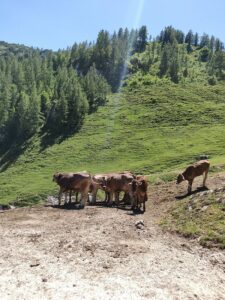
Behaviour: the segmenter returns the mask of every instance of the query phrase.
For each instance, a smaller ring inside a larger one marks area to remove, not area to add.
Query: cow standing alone
[[[187,180],[188,182],[188,193],[191,193],[192,187],[193,182],[195,177],[202,175],[204,176],[203,179],[203,187],[205,187],[207,177],[210,165],[209,161],[205,160],[200,160],[192,165],[188,166],[184,172],[183,173],[178,175],[177,180],[177,184],[181,183],[183,181]]]

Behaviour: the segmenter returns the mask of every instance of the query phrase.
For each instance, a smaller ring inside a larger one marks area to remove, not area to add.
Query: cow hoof
[[[80,204],[79,207],[79,209],[84,209],[85,205],[84,204]]]

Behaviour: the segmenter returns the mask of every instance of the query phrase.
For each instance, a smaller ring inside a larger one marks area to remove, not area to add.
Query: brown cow
[[[128,172],[123,172],[125,173],[112,174],[107,177],[104,181],[105,181],[103,187],[105,191],[109,193],[109,199],[108,204],[111,205],[112,205],[113,201],[113,195],[115,195],[115,201],[118,206],[119,204],[119,194],[122,190],[125,193],[129,194],[130,197],[132,197],[131,185],[130,184],[133,180],[134,179],[134,175],[132,173]]]
[[[114,176],[124,174],[128,174],[134,177],[134,176],[131,172],[127,171],[123,171],[125,172],[114,173],[98,174],[97,174],[92,177],[93,180],[92,185],[92,202],[95,203],[96,201],[96,200],[98,189],[104,190],[105,192],[105,202],[110,201],[109,199],[109,197],[110,199],[109,192],[106,188],[106,184],[109,177],[110,178]],[[119,200],[119,193],[120,191],[116,192],[115,191],[115,196],[117,203]],[[124,197],[126,195],[125,193]]]
[[[61,199],[62,193],[64,193],[70,191],[80,192],[81,194],[81,207],[84,207],[88,198],[88,193],[92,182],[91,175],[87,173],[81,172],[79,173],[55,173],[53,176],[53,181],[55,181],[60,187],[59,194],[58,199],[59,197],[59,206],[61,203]]]
[[[201,160],[189,166],[186,169],[183,173],[178,175],[177,180],[177,184],[181,183],[183,181],[187,180],[188,182],[188,193],[191,193],[192,187],[193,182],[195,177],[202,175],[204,176],[203,179],[203,187],[205,187],[205,185],[209,169],[210,165],[209,161],[205,160]]]
[[[109,175],[111,174],[97,174],[92,177],[92,179],[93,179],[91,187],[92,201],[92,203],[96,203],[96,199],[98,190],[100,189],[104,191],[105,191],[105,197],[105,201],[107,201],[108,194],[105,190],[104,187],[105,182]]]
[[[148,199],[147,192],[148,184],[144,176],[136,176],[136,179],[133,180],[131,184],[132,188],[132,198],[133,200],[132,205],[132,209],[140,209],[142,203],[143,205],[143,212],[145,212],[145,203]]]

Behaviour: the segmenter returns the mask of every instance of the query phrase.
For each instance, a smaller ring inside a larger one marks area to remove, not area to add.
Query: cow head
[[[129,185],[129,189],[132,194],[133,194],[137,191],[138,181],[134,179],[135,180],[131,180],[133,181],[128,184]]]
[[[107,181],[105,177],[102,177],[101,181],[97,184],[105,191],[107,191]]]
[[[182,182],[183,181],[185,181],[185,179],[183,175],[181,174],[179,174],[177,178],[177,182],[176,183],[178,184]]]
[[[57,182],[56,183],[58,182],[58,179],[59,181],[62,176],[62,174],[57,172],[57,174],[56,172],[53,176],[53,182]]]

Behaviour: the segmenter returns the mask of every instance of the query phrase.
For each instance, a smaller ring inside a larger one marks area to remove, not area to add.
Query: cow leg
[[[137,200],[136,207],[140,212],[141,208],[142,204],[140,204],[144,202],[141,202],[141,200],[139,196],[137,196],[137,198],[136,202]]]
[[[58,204],[60,207],[61,203],[61,199],[63,192],[64,191],[60,188],[58,196]]]
[[[70,190],[69,193],[69,203],[70,205],[72,201],[71,200],[72,194],[72,190]]]
[[[80,207],[83,208],[84,208],[88,199],[88,192],[85,192],[81,193],[81,198]]]
[[[88,200],[88,193],[90,189],[90,186],[89,185],[85,185],[87,186],[83,187],[83,189],[81,193],[81,195],[80,208],[84,208]]]
[[[105,197],[104,202],[107,202],[107,192],[105,192]]]
[[[145,212],[145,199],[143,202],[143,212]]]
[[[203,187],[206,187],[206,184],[205,186],[206,182],[206,181],[208,173],[209,170],[206,170],[203,176],[204,176],[203,181]]]
[[[76,204],[78,201],[78,192],[76,192]]]
[[[92,199],[91,203],[96,203],[98,188],[94,187],[93,187],[92,192],[91,190]]]
[[[135,197],[132,192],[129,192],[129,194],[131,201],[131,209],[134,210],[136,206],[136,201]]]
[[[115,202],[118,207],[119,205],[119,192],[115,192]]]
[[[122,202],[123,200],[124,204],[131,204],[130,198],[128,193],[124,193],[124,196]]]
[[[112,206],[113,202],[113,192],[109,192],[108,195],[109,196],[108,203],[109,206]]]
[[[67,192],[65,192],[64,195],[65,195],[64,200],[64,204],[68,203],[67,202]]]
[[[192,190],[192,186],[193,180],[189,180],[188,183],[188,194],[190,194]]]
[[[103,201],[108,202],[109,200],[109,193],[107,192],[105,192],[105,200]]]

